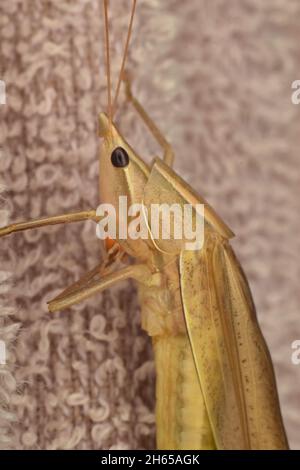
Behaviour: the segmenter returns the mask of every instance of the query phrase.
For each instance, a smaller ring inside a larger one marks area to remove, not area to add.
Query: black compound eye
[[[123,147],[118,147],[112,152],[111,157],[111,161],[114,167],[121,168],[122,168],[126,167],[129,163],[129,158],[128,154],[125,149],[121,148]]]

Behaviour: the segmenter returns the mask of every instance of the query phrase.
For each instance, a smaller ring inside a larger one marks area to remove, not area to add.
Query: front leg
[[[50,312],[55,312],[69,307],[80,302],[109,287],[120,281],[131,278],[143,283],[147,283],[149,278],[151,278],[151,273],[147,266],[142,264],[137,264],[128,266],[115,272],[109,272],[107,273],[99,279],[90,282],[89,272],[85,279],[86,283],[78,282],[75,288],[68,289],[65,295],[62,294],[57,297],[48,303],[48,308]]]

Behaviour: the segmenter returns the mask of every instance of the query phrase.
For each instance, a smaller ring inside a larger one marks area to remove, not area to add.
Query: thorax
[[[139,294],[141,306],[141,319],[142,327],[150,336],[173,335],[179,334],[185,332],[185,327],[180,289],[178,259],[178,257],[170,257],[162,256],[158,261],[156,266],[157,270],[153,275],[153,284],[151,287],[139,284]]]

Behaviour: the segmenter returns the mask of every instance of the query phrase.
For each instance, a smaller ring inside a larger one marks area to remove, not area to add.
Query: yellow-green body
[[[139,296],[141,304],[142,326],[152,338],[156,372],[156,418],[157,448],[162,449],[287,449],[287,442],[280,412],[272,363],[258,324],[250,292],[244,275],[228,243],[223,237],[212,235],[207,232],[206,242],[202,250],[190,256],[197,274],[196,285],[192,266],[187,279],[189,298],[185,297],[184,273],[181,273],[179,257],[159,254],[154,258],[155,281],[151,287],[139,283]],[[230,300],[231,312],[226,311],[226,305],[214,306],[212,296],[221,297],[225,291]],[[224,269],[227,286],[221,280],[218,272],[215,273],[215,288],[220,294],[211,292],[211,269]],[[223,250],[231,257],[229,265],[217,266],[218,256]],[[191,329],[200,327],[204,330],[198,334],[203,347],[203,355]],[[238,373],[234,374],[233,385],[226,367],[238,368]],[[189,304],[200,322],[189,319]],[[229,359],[224,359],[222,372],[218,366],[222,361],[221,354]],[[221,315],[225,316],[223,326],[218,325]],[[222,394],[224,383],[230,397]],[[226,347],[223,340],[226,333],[228,341]],[[235,284],[235,295],[230,283]],[[229,377],[221,377],[221,372]]]
[[[211,450],[216,448],[196,370],[187,334],[182,334],[159,336],[153,338],[156,370],[156,425],[157,447],[161,449],[176,449]]]
[[[142,325],[152,339],[156,366],[156,413],[157,445],[158,449],[286,449],[288,446],[282,421],[271,359],[258,325],[251,294],[245,277],[229,244],[233,234],[208,204],[189,187],[170,167],[172,153],[167,148],[164,161],[156,158],[150,166],[146,165],[103,113],[100,118],[100,134],[103,138],[100,166],[100,192],[101,202],[112,204],[117,210],[117,223],[119,223],[118,201],[120,196],[126,196],[129,204],[141,203],[146,210],[153,204],[179,204],[182,208],[186,203],[193,208],[193,222],[197,216],[197,204],[203,204],[204,245],[194,250],[186,249],[186,238],[154,239],[152,223],[144,210],[144,217],[150,235],[146,240],[116,237],[116,245],[108,253],[107,259],[50,302],[49,311],[56,311],[81,301],[123,279],[132,278],[138,282],[142,314]],[[92,210],[12,225],[0,230],[0,236],[14,232],[56,223],[64,223],[89,219],[99,221],[98,211]],[[127,157],[124,166],[113,165],[112,155],[119,147]],[[125,253],[133,257],[134,263],[118,270],[113,269]],[[156,132],[154,125],[150,124],[152,131]]]
[[[180,283],[177,257],[172,258],[161,256],[159,260],[164,267],[160,266],[161,280],[161,286],[147,287],[139,284],[139,295],[141,306],[141,318],[142,326],[152,338],[154,352],[156,376],[156,437],[158,449],[214,449],[215,445],[198,377],[186,328],[180,289]]]

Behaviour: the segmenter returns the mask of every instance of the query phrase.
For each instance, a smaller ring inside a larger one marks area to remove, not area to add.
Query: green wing
[[[281,416],[272,364],[269,353],[258,325],[251,295],[245,276],[228,242],[216,235],[209,235],[202,251],[182,251],[180,257],[180,280],[185,319],[200,383],[216,443],[218,449],[287,449],[287,443]]]

